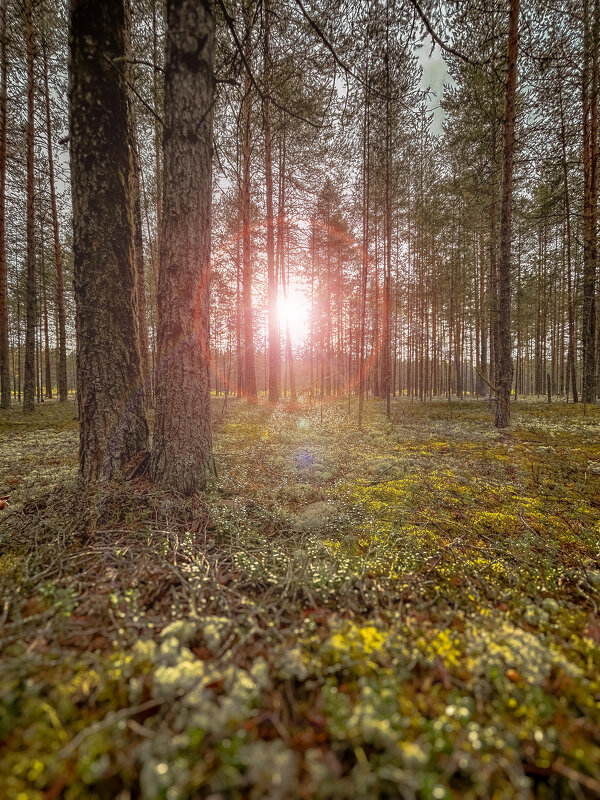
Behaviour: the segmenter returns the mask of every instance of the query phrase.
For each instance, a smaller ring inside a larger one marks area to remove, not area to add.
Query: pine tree
[[[148,431],[143,409],[140,361],[134,314],[133,232],[129,196],[131,161],[126,71],[128,15],[126,0],[72,0],[70,11],[70,133],[77,344],[77,390],[80,426],[80,469],[85,480],[108,480],[117,476],[123,465],[139,452],[147,448]]]
[[[154,480],[183,494],[190,494],[204,487],[211,457],[209,349],[209,316],[213,110],[215,21],[209,0],[167,0],[167,50],[165,68],[165,127],[163,137],[163,196],[158,308],[158,356],[156,382],[156,417],[151,467]]]

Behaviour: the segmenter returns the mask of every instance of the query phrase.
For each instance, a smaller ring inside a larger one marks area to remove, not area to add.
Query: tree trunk
[[[280,395],[280,381],[281,359],[278,317],[278,292],[275,259],[273,204],[272,149],[271,143],[270,100],[272,65],[270,47],[270,3],[265,0],[264,9],[264,28],[263,49],[264,71],[263,76],[264,94],[262,104],[265,157],[266,218],[267,248],[267,280],[268,302],[268,321],[269,403],[277,403]]]
[[[507,53],[508,59],[503,136],[500,247],[498,266],[498,343],[496,387],[498,392],[496,407],[495,424],[497,428],[506,428],[510,421],[510,399],[513,371],[511,344],[511,231],[515,113],[515,103],[517,70],[519,0],[510,0],[510,11]]]
[[[43,314],[44,336],[44,359],[45,381],[45,396],[50,400],[53,396],[52,388],[51,371],[50,346],[49,341],[49,326],[48,321],[47,298],[46,281],[45,274],[42,272],[43,302]]]
[[[68,394],[67,387],[66,326],[64,304],[64,287],[62,257],[60,242],[55,186],[50,97],[48,81],[48,67],[47,50],[45,38],[42,43],[45,104],[47,136],[47,144],[49,179],[56,274],[56,304],[58,319],[57,366],[57,383],[59,402],[66,402]]]
[[[135,117],[133,110],[133,103],[131,98],[132,113],[130,118],[131,126],[131,150],[132,154],[131,191],[132,214],[134,229],[134,279],[135,311],[139,344],[141,368],[145,397],[150,397],[151,391],[150,382],[148,328],[147,320],[145,270],[143,246],[141,199],[140,174],[141,167],[140,162]]]
[[[584,61],[582,77],[584,195],[583,214],[583,316],[582,323],[583,369],[582,399],[584,403],[594,402],[596,394],[595,356],[596,298],[597,224],[598,162],[598,57],[600,14],[600,0],[594,0],[592,9],[590,0],[584,0]]]
[[[26,227],[27,253],[26,258],[26,321],[23,399],[23,411],[33,412],[36,387],[35,364],[36,292],[35,246],[34,174],[34,34],[32,0],[24,0],[27,62],[27,107],[26,152],[27,194]]]
[[[385,136],[385,249],[383,297],[382,363],[383,371],[383,391],[386,403],[386,417],[391,420],[391,402],[390,398],[391,386],[391,264],[392,229],[391,179],[392,157],[391,126],[391,102],[389,44],[389,2],[386,6],[386,48],[385,57],[386,79],[386,111]]]
[[[251,124],[252,88],[251,76],[246,72],[241,112],[242,122],[242,176],[241,195],[242,217],[242,258],[243,262],[242,275],[242,291],[244,346],[244,386],[247,400],[254,404],[257,400],[252,294],[251,230],[250,225],[250,192]],[[245,37],[245,59],[249,63],[251,56],[251,30],[252,10],[250,0],[245,0],[244,5]]]
[[[6,409],[10,407],[11,399],[9,364],[9,340],[7,294],[6,234],[5,229],[6,212],[5,208],[6,196],[6,159],[7,137],[7,68],[8,64],[6,35],[7,29],[7,0],[1,0],[0,7],[0,154],[0,408]]]
[[[144,415],[139,352],[137,345],[133,303],[134,283],[133,254],[133,233],[128,194],[130,182],[131,158],[129,146],[127,85],[124,70],[126,50],[127,8],[125,0],[71,0],[70,19],[70,115],[71,181],[73,202],[74,252],[77,348],[77,384],[80,424],[80,470],[87,481],[112,479],[134,454],[147,447],[148,431]]]
[[[359,373],[358,428],[362,428],[366,387],[366,322],[367,300],[368,262],[369,232],[369,126],[370,121],[369,94],[369,75],[368,54],[365,68],[364,113],[363,120],[362,187],[362,236],[360,286],[360,316]]]
[[[568,350],[566,383],[571,382],[572,394],[574,403],[578,403],[578,396],[576,374],[576,346],[575,317],[573,299],[572,275],[571,238],[571,225],[570,200],[566,143],[566,136],[562,93],[559,83],[559,94],[561,129],[562,162],[564,186],[566,254],[567,262],[567,303],[568,325]]]
[[[209,314],[213,112],[215,23],[211,3],[207,0],[167,0],[167,49],[165,71],[165,124],[163,140],[163,214],[158,295],[158,365],[156,383],[156,416],[151,471],[154,480],[186,495],[204,488],[211,457],[209,348]]]

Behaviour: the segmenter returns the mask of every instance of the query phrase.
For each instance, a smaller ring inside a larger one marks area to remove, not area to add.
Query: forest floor
[[[398,400],[390,425],[379,403],[369,402],[362,431],[341,400],[319,407],[250,407],[238,401],[214,403],[215,474],[204,496],[187,500],[155,490],[143,476],[91,492],[78,485],[75,406],[46,403],[28,418],[17,409],[0,413],[0,494],[8,503],[0,515],[0,795],[5,800],[247,798],[582,798],[600,796],[600,408],[519,402],[509,433],[494,430],[488,405],[479,402],[418,404]]]

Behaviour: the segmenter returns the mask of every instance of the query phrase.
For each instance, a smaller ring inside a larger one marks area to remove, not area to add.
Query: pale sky
[[[431,44],[427,39],[419,52],[419,62],[423,69],[423,73],[421,81],[421,88],[425,90],[428,86],[434,94],[431,94],[428,101],[428,108],[434,110],[434,117],[432,125],[432,132],[439,135],[442,131],[442,122],[444,117],[444,113],[438,106],[443,97],[443,91],[444,83],[448,81],[447,69],[440,53],[440,49],[436,46],[430,58]]]

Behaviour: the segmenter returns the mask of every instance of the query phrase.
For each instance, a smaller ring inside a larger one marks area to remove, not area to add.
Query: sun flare
[[[308,335],[310,326],[310,304],[307,298],[298,288],[290,287],[285,298],[281,293],[278,299],[278,311],[279,321],[282,333],[285,333],[287,325],[289,327],[290,335],[293,345],[301,344]]]

